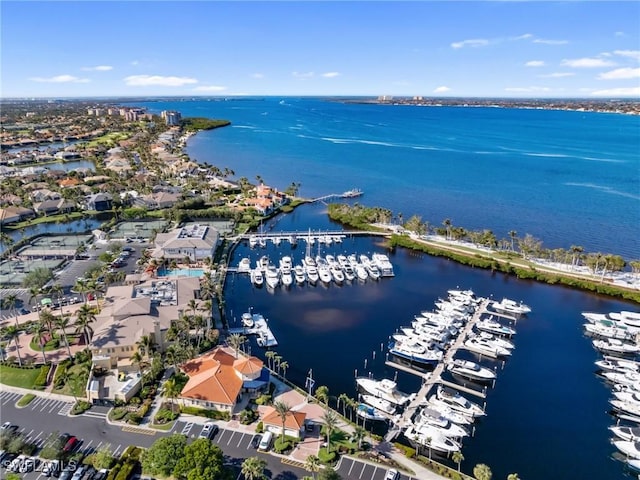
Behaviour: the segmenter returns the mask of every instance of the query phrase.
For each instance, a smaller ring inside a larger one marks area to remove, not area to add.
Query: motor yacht
[[[608,338],[633,341],[639,332],[637,328],[629,327],[623,325],[618,327],[614,322],[608,321],[601,321],[593,323],[588,322],[583,325],[586,332],[591,335],[597,337]]]
[[[372,262],[376,265],[380,272],[380,275],[384,277],[389,277],[394,276],[393,266],[387,255],[379,253],[374,253],[371,258]]]
[[[424,427],[419,432],[415,430],[415,426],[410,426],[405,430],[404,434],[407,439],[416,444],[447,455],[454,452],[460,451],[461,445],[450,438],[443,435],[439,431],[432,427]]]
[[[289,286],[293,283],[292,264],[292,260],[290,256],[285,256],[280,259],[279,266],[281,279],[282,283],[285,287]]]
[[[615,425],[608,428],[614,435],[619,438],[626,441],[636,441],[640,440],[640,427],[622,426]]]
[[[245,312],[244,314],[243,312],[241,319],[243,326],[248,327],[246,328],[251,328],[255,325],[253,317],[251,313],[249,312]]]
[[[491,334],[512,336],[516,334],[515,329],[511,327],[503,325],[499,322],[495,320],[491,317],[479,320],[475,325],[477,329],[487,332]]]
[[[301,284],[305,283],[306,277],[304,267],[299,264],[294,267],[294,276],[296,283]]]
[[[368,394],[362,394],[361,397],[364,402],[369,405],[381,411],[390,415],[394,415],[396,412],[396,406],[387,400],[379,397]]]
[[[252,270],[251,271],[251,279],[252,283],[256,286],[260,286],[263,285],[264,281],[264,276],[261,269],[257,268],[256,268]]]
[[[640,392],[635,391],[631,390],[620,390],[618,391],[613,391],[612,393],[615,399],[620,400],[624,402],[634,402],[640,404]]]
[[[249,273],[251,270],[251,263],[250,258],[246,257],[245,257],[243,258],[242,258],[238,265],[238,273]]]
[[[338,254],[336,258],[338,263],[340,266],[340,267],[344,269],[347,265],[351,265],[350,264],[346,255],[342,254]]]
[[[599,368],[606,371],[624,372],[628,371],[639,372],[640,370],[640,362],[605,355],[602,359],[595,361],[595,365]]]
[[[364,265],[358,263],[355,268],[356,275],[359,280],[364,281],[368,278],[368,273]]]
[[[515,349],[514,343],[502,337],[491,334],[491,333],[481,331],[479,332],[474,332],[470,333],[469,338],[473,337],[488,341],[506,349],[511,350]]]
[[[640,459],[640,442],[636,441],[629,441],[620,440],[612,442],[616,448],[627,456],[636,459]]]
[[[367,420],[376,421],[387,421],[387,417],[385,417],[383,413],[371,406],[366,404],[359,404],[356,409],[356,413],[358,416]]]
[[[423,404],[424,408],[428,408],[428,409],[453,422],[459,425],[470,425],[474,423],[475,417],[463,413],[459,411],[455,410],[444,404],[440,403],[439,404],[428,401]]]
[[[447,365],[447,368],[450,372],[472,380],[486,382],[493,381],[496,377],[496,372],[486,367],[484,367],[475,362],[461,359],[453,359],[453,361]]]
[[[348,262],[347,264],[343,266],[343,270],[344,276],[346,281],[351,282],[356,278],[356,274],[354,270]]]
[[[249,236],[249,244],[250,248],[254,248],[256,247],[258,243],[258,239],[257,236],[253,235]]]
[[[307,265],[305,268],[306,275],[308,280],[310,284],[314,285],[318,282],[319,278],[318,268],[314,265]]]
[[[633,401],[626,401],[615,399],[609,400],[609,402],[615,410],[623,413],[628,414],[635,416],[640,417],[640,403]]]
[[[357,385],[367,393],[376,397],[378,397],[388,401],[393,404],[399,405],[403,405],[410,401],[411,396],[397,390],[397,384],[393,381],[389,379],[376,380],[368,377],[358,377],[356,380]]]
[[[381,274],[378,268],[375,264],[371,263],[367,264],[369,265],[365,265],[365,268],[369,277],[373,280],[378,280],[381,276]]]
[[[521,302],[518,303],[510,299],[504,298],[499,302],[495,301],[491,303],[491,308],[497,312],[514,316],[518,317],[521,316],[526,315],[531,312],[531,308],[527,305]]]
[[[443,352],[438,349],[430,349],[416,342],[402,342],[394,341],[389,344],[389,353],[393,355],[417,364],[424,365],[435,365],[443,358]]]
[[[342,270],[337,263],[336,264],[329,267],[330,274],[334,282],[338,284],[343,284],[345,280],[345,276]]]
[[[606,339],[594,339],[592,342],[593,346],[599,351],[605,354],[634,355],[640,352],[640,348],[636,343],[624,342],[618,339],[604,338]]]
[[[265,281],[268,287],[273,288],[277,287],[280,281],[279,274],[277,269],[274,264],[270,264],[267,268],[265,274]]]
[[[268,256],[264,255],[262,256],[261,256],[259,260],[256,261],[256,267],[264,272],[270,264],[270,260]]]
[[[474,417],[486,415],[483,408],[467,399],[458,392],[454,390],[444,387],[438,387],[434,396],[434,400],[438,400],[449,406],[453,409]]]
[[[640,372],[630,371],[622,372],[608,371],[601,374],[606,379],[615,384],[633,386],[640,385]]]
[[[469,435],[469,431],[465,428],[441,416],[437,411],[423,408],[414,419],[414,428],[416,432],[420,433],[425,426],[434,428],[447,437],[461,438]]]
[[[503,356],[511,356],[511,350],[498,345],[494,342],[478,337],[471,337],[464,342],[464,346],[470,350],[475,352],[494,357]]]

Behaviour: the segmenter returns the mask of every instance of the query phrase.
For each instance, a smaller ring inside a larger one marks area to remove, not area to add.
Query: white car
[[[398,480],[399,478],[399,473],[397,470],[393,469],[389,469],[386,474],[385,476],[385,480]]]
[[[35,457],[26,457],[23,462],[19,465],[19,472],[21,473],[25,473],[33,471],[37,465],[38,461],[39,460]]]
[[[21,466],[27,458],[26,455],[20,455],[13,460],[12,460],[10,464],[7,469],[12,472],[17,472]]]
[[[46,461],[42,470],[42,474],[48,477],[54,475],[52,476],[56,476],[56,475],[60,469],[60,462],[61,461],[57,460]]]

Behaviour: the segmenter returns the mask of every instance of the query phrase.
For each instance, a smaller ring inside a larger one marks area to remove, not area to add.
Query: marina
[[[262,314],[248,312],[242,315],[242,320],[243,326],[238,328],[231,328],[228,330],[229,334],[238,334],[248,336],[256,336],[256,341],[259,346],[265,348],[272,348],[278,346],[278,343],[272,331],[269,326],[266,318]]]

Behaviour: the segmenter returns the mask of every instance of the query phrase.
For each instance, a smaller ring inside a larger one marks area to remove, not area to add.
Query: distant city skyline
[[[109,2],[91,1],[63,2],[1,1],[0,20],[2,46],[0,88],[2,98],[149,96],[295,96],[299,95],[542,98],[640,98],[640,2],[556,2],[480,1],[462,2],[294,1],[289,2],[155,1]]]

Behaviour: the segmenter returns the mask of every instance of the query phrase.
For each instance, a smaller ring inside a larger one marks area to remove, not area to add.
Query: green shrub
[[[78,415],[83,413],[91,408],[91,403],[83,400],[80,400],[76,403],[75,403],[70,413],[73,415]]]
[[[246,425],[250,424],[258,418],[258,413],[251,409],[244,409],[240,414],[240,423]]]
[[[178,413],[175,413],[168,409],[163,408],[158,411],[155,417],[154,422],[158,424],[164,424],[174,420],[178,417]]]
[[[16,404],[20,407],[24,407],[28,405],[35,397],[35,395],[30,393],[22,396],[22,398]]]
[[[278,436],[278,437],[274,443],[274,447],[273,448],[276,453],[282,453],[288,451],[291,447],[291,443],[285,439],[283,442],[281,436]]]
[[[116,407],[111,410],[110,416],[111,415],[112,420],[120,420],[124,418],[127,414],[128,412],[126,408],[122,407]]]
[[[47,378],[51,367],[48,363],[47,365],[43,365],[40,369],[40,371],[34,383],[34,388],[37,389],[42,389],[46,386],[47,382]]]
[[[263,394],[255,400],[255,403],[258,405],[266,405],[270,403],[272,398],[271,395]]]
[[[256,429],[256,433],[263,433],[264,431],[264,426],[262,421],[261,421],[257,424]]]
[[[318,453],[318,457],[322,463],[326,464],[330,464],[334,462],[337,455],[335,451],[328,452],[326,447],[320,448],[320,449]]]

